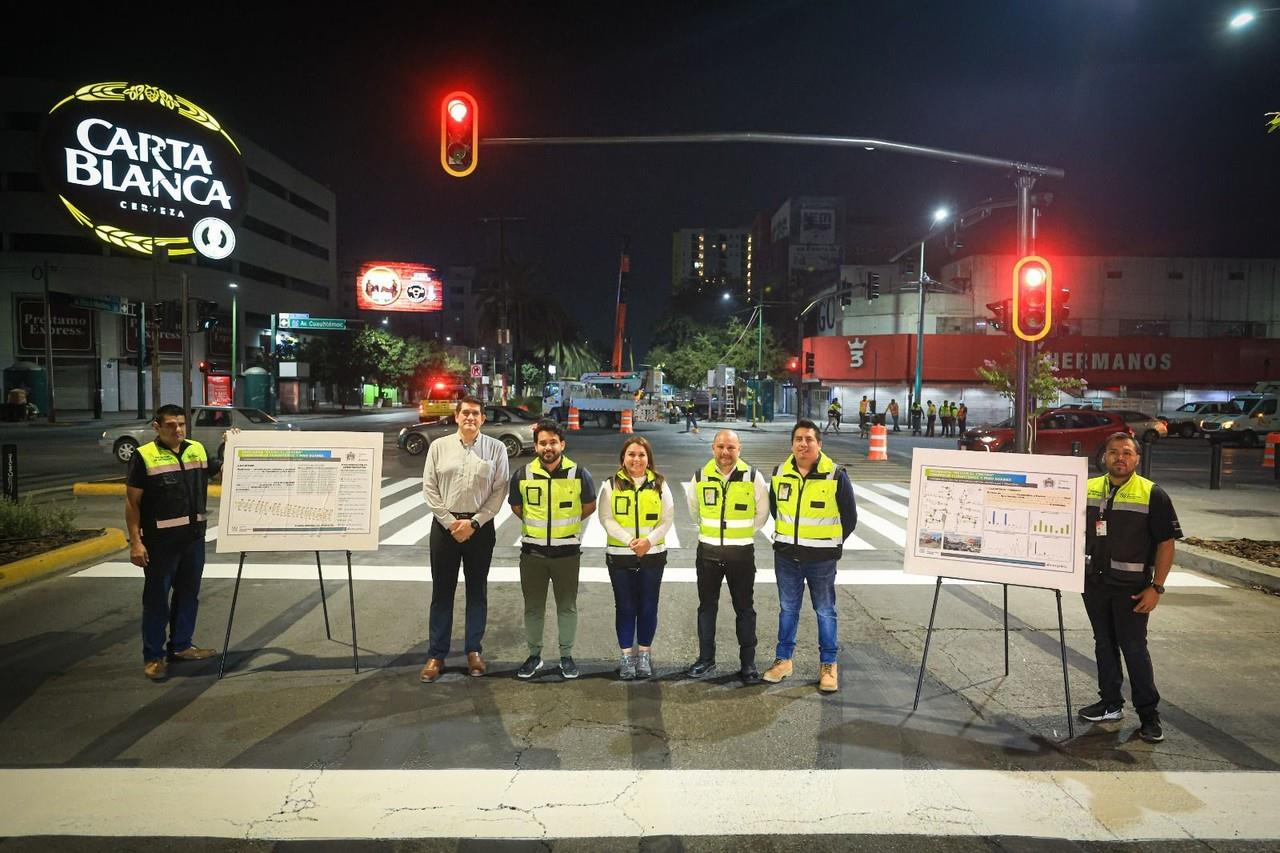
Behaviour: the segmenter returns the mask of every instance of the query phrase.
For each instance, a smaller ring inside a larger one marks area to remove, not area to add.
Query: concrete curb
[[[1176,545],[1175,565],[1217,577],[1232,580],[1260,588],[1274,594],[1280,594],[1280,570],[1251,561],[1214,551],[1182,543]]]
[[[126,492],[126,483],[77,482],[73,485],[72,489],[74,496],[124,496]],[[221,498],[221,485],[212,484],[207,487],[207,497],[212,498]]]
[[[0,566],[0,590],[24,583],[38,577],[116,552],[127,547],[128,541],[123,531],[117,528],[105,528],[101,535]]]

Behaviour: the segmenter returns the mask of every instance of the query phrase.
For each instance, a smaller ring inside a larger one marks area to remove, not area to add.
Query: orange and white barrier
[[[888,461],[887,450],[887,428],[882,425],[876,424],[871,426],[870,433],[868,459],[870,461]]]
[[[1274,468],[1276,463],[1275,460],[1276,448],[1280,441],[1280,432],[1271,432],[1266,434],[1266,444],[1262,466],[1265,468]]]
[[[570,406],[568,414],[568,420],[567,429],[570,431],[579,431],[581,430],[579,410],[575,407]]]
[[[629,434],[633,433],[633,414],[631,409],[624,409],[621,415],[620,434]]]

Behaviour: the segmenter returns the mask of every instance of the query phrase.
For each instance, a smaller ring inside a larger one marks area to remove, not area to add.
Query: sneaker
[[[1078,715],[1082,720],[1094,722],[1120,720],[1123,716],[1123,710],[1121,705],[1108,703],[1104,701],[1100,701],[1079,710]]]
[[[838,668],[836,663],[824,663],[820,665],[820,676],[818,688],[821,692],[828,693],[836,692],[838,689]]]
[[[763,681],[771,683],[777,683],[787,677],[791,676],[793,671],[793,665],[791,660],[779,658],[775,660],[774,664],[761,676]]]
[[[636,662],[636,677],[642,679],[646,679],[653,676],[650,651],[639,651]]]
[[[635,679],[637,674],[635,658],[629,653],[624,652],[621,656],[619,670],[619,675],[621,680],[627,681]]]
[[[1163,741],[1164,737],[1159,715],[1156,712],[1142,718],[1140,728],[1138,734],[1143,741],[1150,743],[1157,743]]]
[[[209,648],[200,648],[193,645],[185,650],[178,652],[171,652],[168,656],[169,661],[194,661],[207,659],[213,657],[217,654],[216,650]]]
[[[530,655],[517,671],[516,676],[521,679],[531,679],[543,666],[543,661],[541,657],[537,655]]]
[[[699,659],[688,669],[687,674],[691,678],[701,678],[712,673],[716,668],[716,663],[712,660],[707,660]]]
[[[163,680],[167,674],[167,665],[165,660],[161,659],[146,661],[144,665],[144,675],[151,680],[156,681]]]
[[[572,657],[570,656],[564,656],[560,658],[560,670],[561,674],[564,679],[575,679],[579,677],[579,671]]]

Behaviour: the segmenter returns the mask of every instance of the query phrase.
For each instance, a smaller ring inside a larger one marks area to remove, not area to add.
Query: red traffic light
[[[1052,268],[1047,260],[1038,256],[1025,256],[1015,264],[1013,271],[1012,302],[1012,322],[1014,334],[1023,340],[1031,342],[1040,340],[1049,334],[1052,324],[1053,301],[1046,297],[1052,289]]]
[[[456,177],[465,177],[475,170],[478,159],[478,112],[475,98],[466,92],[458,91],[449,94],[441,101],[441,163],[447,174]]]
[[[800,363],[798,357],[792,356],[787,363],[787,370],[793,372],[798,372]]]

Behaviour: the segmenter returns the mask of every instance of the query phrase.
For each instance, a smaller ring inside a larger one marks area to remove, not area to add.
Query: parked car
[[[1232,401],[1196,401],[1187,403],[1171,411],[1158,413],[1156,417],[1166,423],[1168,434],[1190,439],[1202,431],[1202,423],[1207,416],[1222,414],[1240,414],[1240,406]]]
[[[281,422],[259,409],[244,407],[193,406],[191,416],[188,420],[188,437],[204,445],[208,453],[215,454],[220,450],[224,431],[233,426],[243,430],[295,430],[300,428],[291,423]],[[150,422],[120,425],[104,430],[98,442],[101,447],[122,462],[127,463],[140,445],[154,439],[155,433]]]
[[[1037,419],[1035,443],[1035,453],[1051,455],[1073,455],[1073,445],[1079,442],[1079,455],[1092,458],[1095,466],[1102,471],[1106,438],[1119,431],[1134,436],[1134,431],[1116,411],[1056,408],[1041,413]],[[958,441],[959,448],[963,450],[1010,452],[1014,451],[1014,432],[1012,418],[993,426],[981,426],[967,430]]]
[[[1168,435],[1167,425],[1156,417],[1136,410],[1129,410],[1114,409],[1108,410],[1117,414],[1128,424],[1139,441],[1151,443]]]
[[[532,428],[539,418],[526,411],[514,407],[489,405],[485,407],[485,421],[481,428],[482,433],[498,439],[505,444],[509,458],[517,457],[533,447]],[[433,440],[456,433],[457,428],[453,416],[448,416],[437,420],[417,424],[401,429],[398,438],[398,446],[411,455],[419,455],[425,452]]]

